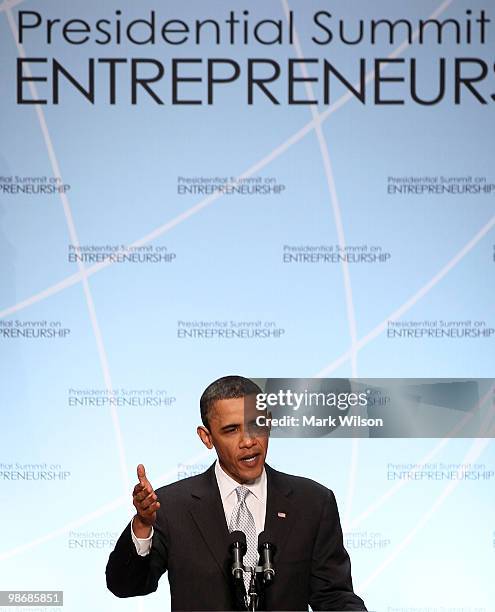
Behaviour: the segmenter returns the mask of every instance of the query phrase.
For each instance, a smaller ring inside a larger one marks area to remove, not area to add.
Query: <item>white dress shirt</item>
[[[267,481],[265,467],[259,477],[251,482],[244,483],[250,492],[246,497],[246,504],[253,516],[256,528],[257,536],[263,531],[265,522],[267,490]],[[217,459],[214,470],[217,482],[225,515],[226,524],[229,525],[231,516],[237,502],[237,496],[235,490],[240,484],[226,473],[221,467]],[[134,533],[131,525],[131,536],[136,548],[137,553],[141,556],[146,556],[150,552],[153,534],[153,526],[151,529],[151,535],[147,538],[137,538]]]

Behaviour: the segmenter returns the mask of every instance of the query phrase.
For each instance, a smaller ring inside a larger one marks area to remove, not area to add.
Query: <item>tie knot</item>
[[[245,499],[249,492],[249,489],[243,485],[236,487],[235,491],[236,491],[238,502],[242,503],[246,500]]]

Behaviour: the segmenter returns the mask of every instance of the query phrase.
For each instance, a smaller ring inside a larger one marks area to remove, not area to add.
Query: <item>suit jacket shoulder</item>
[[[329,496],[333,497],[333,492],[322,484],[309,478],[285,473],[277,470],[266,464],[265,466],[267,471],[268,481],[278,488],[289,490],[298,497],[303,497],[308,496],[312,499],[318,499],[323,502],[327,500]]]

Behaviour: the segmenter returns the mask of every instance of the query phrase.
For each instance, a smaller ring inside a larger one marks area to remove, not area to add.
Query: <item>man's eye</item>
[[[226,433],[231,433],[236,431],[237,429],[237,427],[230,427],[225,430]]]

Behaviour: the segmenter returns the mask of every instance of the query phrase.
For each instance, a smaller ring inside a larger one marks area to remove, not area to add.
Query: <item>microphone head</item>
[[[241,531],[237,530],[230,533],[229,539],[230,545],[229,547],[231,551],[234,548],[239,548],[243,556],[247,550],[246,535]]]
[[[238,530],[231,532],[229,538],[230,543],[234,543],[239,542],[245,544],[246,544],[246,537],[245,533],[239,530]]]
[[[263,549],[264,550],[268,548],[272,551],[272,554],[275,553],[276,549],[275,545],[272,543],[273,539],[271,535],[266,531],[262,531],[258,537],[258,551],[260,555]]]

